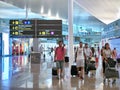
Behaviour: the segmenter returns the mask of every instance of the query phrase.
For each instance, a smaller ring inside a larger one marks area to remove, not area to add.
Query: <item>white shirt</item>
[[[77,60],[80,59],[84,59],[84,49],[79,47],[77,49]]]
[[[84,49],[85,54],[88,58],[92,52],[90,48],[84,48]]]
[[[107,58],[111,57],[111,50],[109,48],[107,51],[105,48],[103,52],[105,53],[105,54]]]

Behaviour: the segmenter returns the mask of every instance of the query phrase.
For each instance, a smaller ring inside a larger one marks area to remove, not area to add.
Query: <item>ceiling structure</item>
[[[74,4],[73,8],[74,6],[73,14],[73,23],[78,26],[79,26],[78,30],[82,30],[80,29],[86,30],[84,29],[91,30],[92,28],[92,31],[99,31],[97,32],[101,31],[106,24],[105,24],[95,17],[91,15],[91,14],[87,12],[78,5],[79,4],[74,3]]]
[[[86,11],[90,13],[90,14],[94,16],[98,19],[107,24],[108,24],[118,19],[120,19],[120,0],[75,0],[80,6],[81,7]]]
[[[87,12],[88,12],[93,16],[94,16],[101,21],[106,24],[108,24],[120,18],[120,0],[101,0],[103,1],[99,0],[72,0],[76,3],[82,8]],[[43,15],[48,14],[51,10],[51,14],[54,16],[59,15],[59,17],[61,17],[65,19],[67,19],[68,15],[68,0],[1,0],[11,4],[24,9],[27,5],[28,7],[32,12]],[[42,12],[41,14],[41,9],[45,9]]]
[[[21,8],[18,8],[18,7],[11,4],[0,1],[0,18],[10,19],[19,18],[26,18],[26,10]],[[33,13],[29,11],[28,10],[29,15],[28,13],[28,18],[30,18],[34,17],[39,18],[40,16],[40,15]],[[33,17],[31,17],[31,16],[32,16]]]
[[[83,31],[88,32],[88,33],[92,31],[90,30],[97,32],[101,32],[101,31],[105,25],[110,23],[118,19],[120,19],[120,0],[73,0],[73,28],[74,26],[73,31],[74,35],[79,35]],[[28,19],[33,18],[37,19],[39,18],[48,19],[47,17],[51,18],[52,19],[62,19],[66,21],[67,23],[68,19],[68,1],[70,0],[0,0],[0,18],[6,19]],[[95,42],[99,41],[101,39],[101,35],[97,36],[92,35],[94,36],[87,37],[88,39],[84,36],[80,36],[83,38],[87,40],[91,40]],[[0,22],[0,23],[1,26],[0,31],[5,29],[3,28],[6,27],[10,27],[4,24],[6,23]],[[9,32],[9,28],[5,28],[6,32]],[[0,20],[2,21],[1,19]]]
[[[67,22],[68,16],[68,0],[1,0],[0,3],[0,17],[3,18],[10,18],[8,19],[15,18],[17,19],[22,18],[30,18],[53,17],[51,18],[56,17],[65,19]],[[73,23],[76,25],[80,26],[80,29],[82,26],[83,30],[85,26],[87,29],[91,28],[94,30],[100,31],[103,27],[104,25],[112,22],[120,18],[120,0],[72,0],[74,1],[73,8]],[[26,15],[26,10],[28,11],[28,15]]]
[[[57,16],[64,19],[67,19],[68,15],[68,6],[67,2],[68,4],[67,0],[58,0],[60,1],[54,0],[3,0],[6,2],[13,5],[18,7],[22,9],[26,9],[27,8],[32,12],[40,15],[41,16],[45,17],[46,16],[51,17],[49,16],[56,17]]]

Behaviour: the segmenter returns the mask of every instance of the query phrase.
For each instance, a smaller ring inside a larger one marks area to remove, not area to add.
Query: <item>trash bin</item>
[[[40,52],[33,52],[30,54],[31,64],[40,64],[41,56]]]

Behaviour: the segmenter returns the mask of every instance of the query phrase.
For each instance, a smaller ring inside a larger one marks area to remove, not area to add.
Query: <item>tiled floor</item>
[[[85,75],[85,79],[83,80],[81,80],[77,77],[71,77],[70,73],[70,69],[71,63],[65,63],[64,74],[64,78],[59,79],[55,76],[52,76],[52,70],[53,62],[51,61],[51,57],[48,57],[44,63],[44,59],[43,61],[42,59],[40,64],[32,64],[28,62],[28,57],[26,56],[20,56],[16,57],[6,57],[2,58],[2,62],[1,63],[2,69],[0,74],[1,78],[1,84],[0,82],[1,87],[0,90],[120,90],[120,80],[118,79],[117,78],[116,84],[112,84],[110,81],[108,85],[107,81],[104,85],[103,81],[103,77],[101,67],[101,63],[98,64],[98,67],[95,73],[97,73],[93,76],[90,75],[92,74]]]

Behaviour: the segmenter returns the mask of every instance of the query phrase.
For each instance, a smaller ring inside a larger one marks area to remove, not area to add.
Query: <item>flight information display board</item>
[[[49,37],[51,38],[62,37],[62,20],[10,20],[10,37],[13,38],[49,38]]]
[[[25,38],[23,37],[28,38],[26,37],[30,38],[34,38],[35,36],[35,20],[10,20],[10,37],[11,37],[15,38],[13,37],[17,38],[21,37],[19,38]]]
[[[37,35],[38,39],[40,37],[51,37],[49,38],[54,37],[62,37],[62,21],[60,20],[38,20],[37,23]]]

